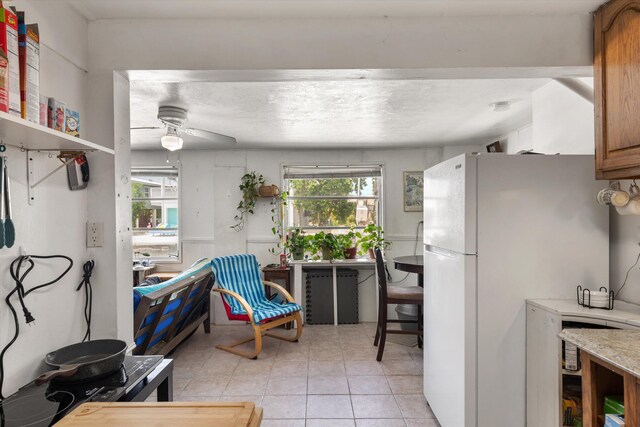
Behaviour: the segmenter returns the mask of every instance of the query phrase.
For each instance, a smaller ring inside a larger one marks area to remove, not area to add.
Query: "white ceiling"
[[[131,127],[156,126],[158,105],[173,105],[188,109],[189,125],[238,138],[237,148],[354,148],[437,146],[448,144],[485,144],[531,121],[531,92],[547,83],[550,79],[382,80],[309,80],[242,82],[212,82],[208,81],[180,82],[135,81],[131,82]],[[132,149],[159,149],[163,130],[136,130],[132,132]],[[206,149],[214,147],[198,138],[185,136],[185,149]],[[513,104],[508,112],[493,112],[489,104],[509,99]]]
[[[217,18],[274,18],[310,17],[317,18],[392,17],[441,16],[519,15],[535,14],[540,15],[585,14],[594,11],[605,0],[413,0],[180,0],[68,0],[72,5],[89,20],[110,19]]]

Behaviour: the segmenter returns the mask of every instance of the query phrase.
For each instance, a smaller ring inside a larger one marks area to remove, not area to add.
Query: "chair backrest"
[[[387,287],[385,266],[383,257],[382,252],[379,248],[375,248],[376,271],[378,276],[378,280],[379,296],[381,302],[387,300]]]
[[[217,286],[237,293],[245,299],[251,307],[256,307],[260,302],[264,302],[266,298],[258,262],[255,256],[251,254],[236,255],[214,258],[211,262],[215,277]],[[225,300],[234,310],[243,310],[239,303],[235,298],[229,298],[225,296]]]

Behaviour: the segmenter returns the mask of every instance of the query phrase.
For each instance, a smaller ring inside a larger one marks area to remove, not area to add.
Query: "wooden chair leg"
[[[278,339],[287,341],[292,342],[297,342],[300,337],[302,333],[302,325],[300,311],[294,313],[293,317],[296,325],[296,333],[294,337],[288,337],[270,332],[266,332],[265,335]]]
[[[383,354],[386,340],[387,326],[387,311],[388,307],[385,305],[382,310],[380,310],[381,323],[380,334],[380,338],[376,360],[381,362]]]
[[[228,345],[217,345],[216,348],[225,351],[247,358],[252,359],[257,359],[257,357],[260,353],[262,349],[262,332],[259,326],[252,323],[254,331],[254,336],[240,340]],[[255,341],[254,351],[243,351],[233,348],[245,343]]]
[[[422,307],[419,303],[417,306],[418,312],[418,331],[423,331],[423,324]],[[417,342],[418,348],[422,349],[423,347],[423,336],[422,334],[418,334],[417,338]]]
[[[374,340],[374,346],[378,346],[379,341],[380,337],[381,323],[381,315],[383,308],[383,304],[382,295],[379,295],[378,315],[377,317],[376,332]]]

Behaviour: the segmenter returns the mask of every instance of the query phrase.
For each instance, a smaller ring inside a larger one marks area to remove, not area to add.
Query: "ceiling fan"
[[[236,139],[232,137],[201,129],[184,127],[187,121],[187,110],[173,106],[160,106],[157,117],[163,126],[145,127],[133,127],[132,130],[158,129],[167,128],[167,134],[161,137],[161,143],[163,147],[171,151],[180,150],[183,145],[183,139],[180,135],[181,133],[205,139],[214,143],[232,145],[237,143]]]

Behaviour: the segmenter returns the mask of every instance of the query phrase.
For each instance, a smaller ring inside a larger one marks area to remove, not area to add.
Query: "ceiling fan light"
[[[172,128],[168,128],[167,134],[161,137],[161,145],[166,149],[170,151],[175,151],[181,149],[183,146],[183,139],[177,135],[176,129]]]

